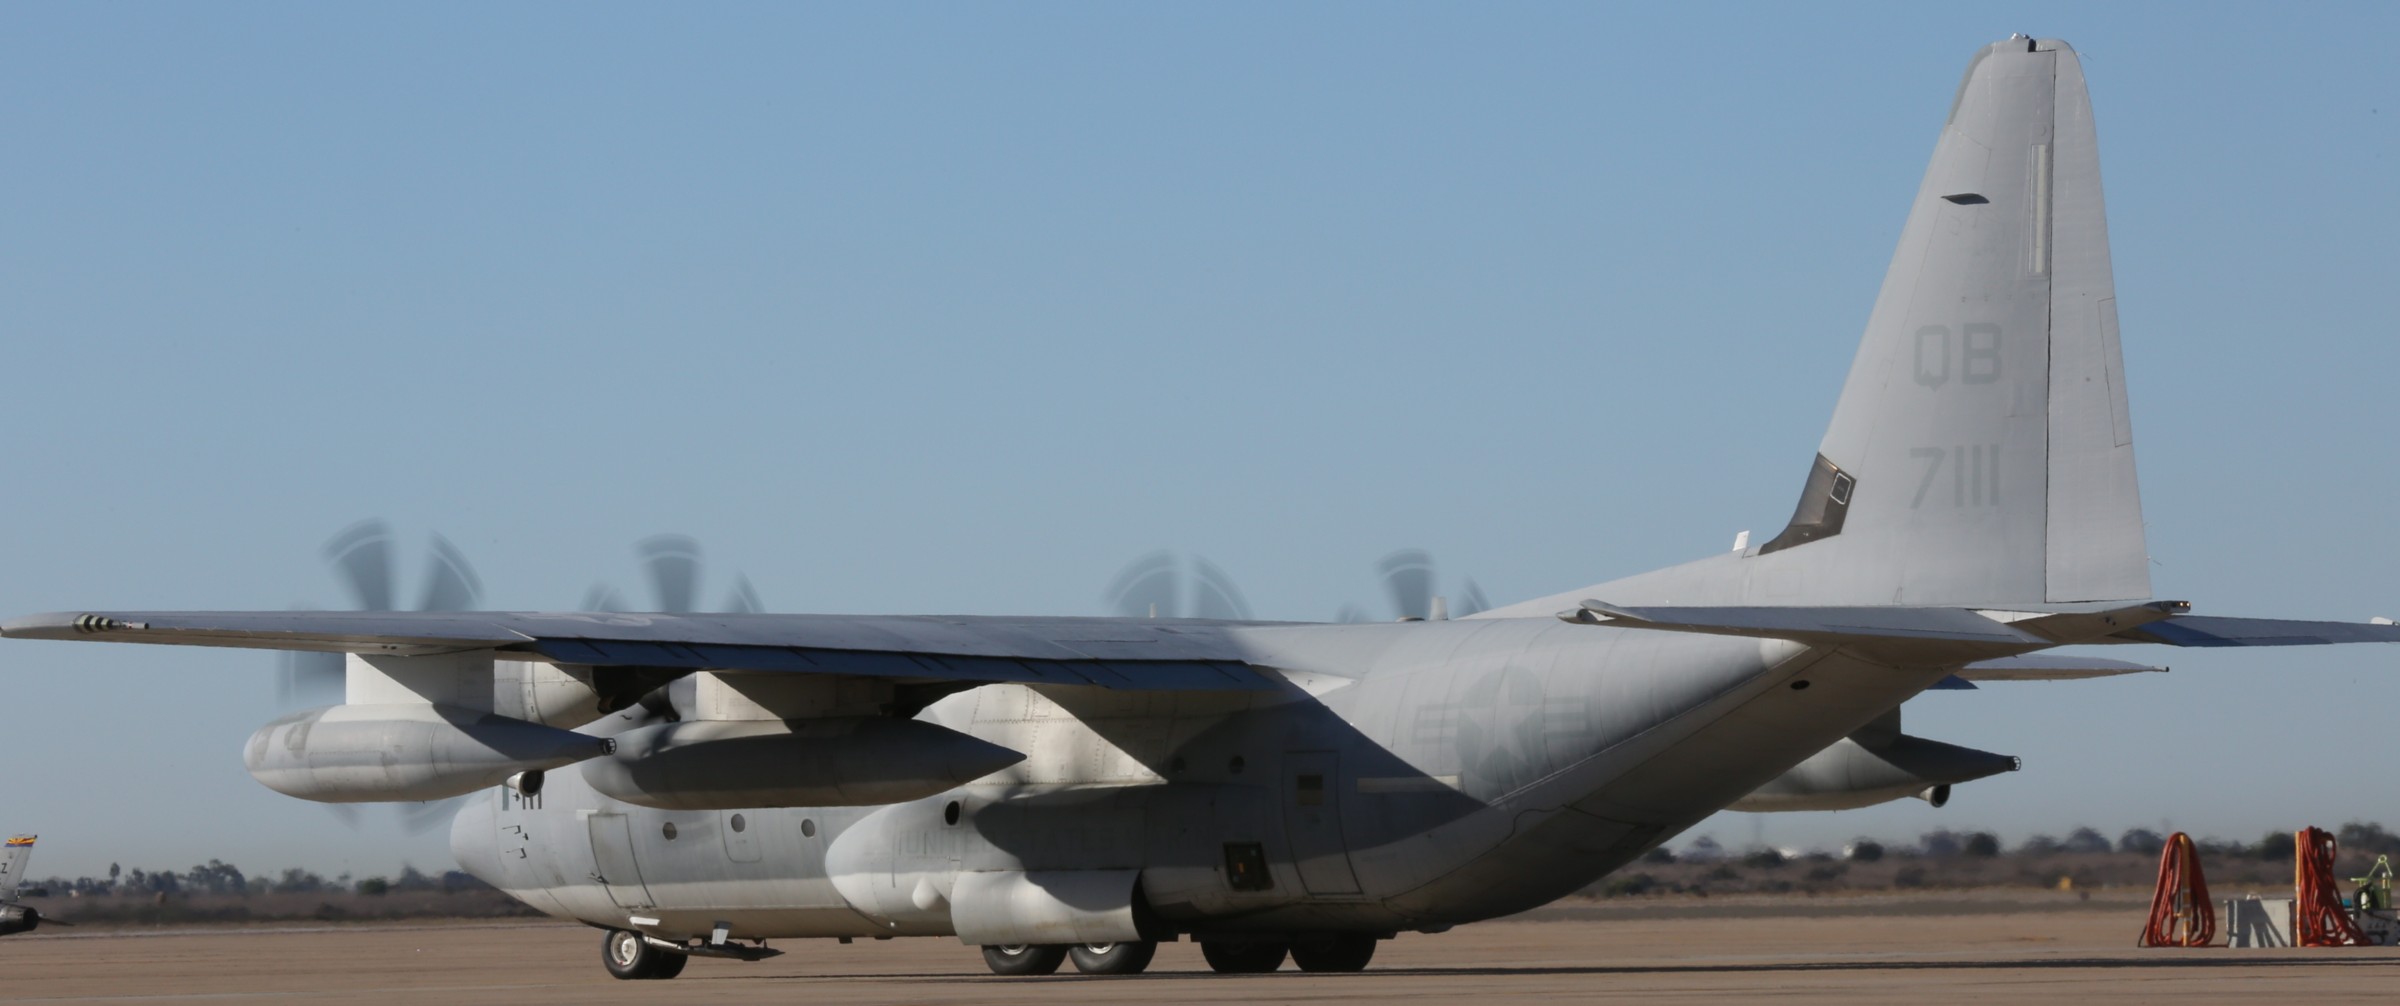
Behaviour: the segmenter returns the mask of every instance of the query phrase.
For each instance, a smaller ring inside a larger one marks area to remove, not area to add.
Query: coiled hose
[[[2200,947],[2210,945],[2214,941],[2217,920],[2194,844],[2188,834],[2180,831],[2170,835],[2162,851],[2157,888],[2150,914],[2139,945],[2146,947]]]

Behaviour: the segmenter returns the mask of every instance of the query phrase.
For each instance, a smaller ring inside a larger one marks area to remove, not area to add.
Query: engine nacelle
[[[866,806],[903,802],[929,796],[1024,761],[1024,754],[931,723],[885,718],[825,718],[796,720],[700,720],[643,727],[616,735],[614,755],[584,764],[582,773],[595,789],[619,800],[656,809],[701,810],[811,806]]]
[[[11,905],[0,909],[0,936],[32,931],[38,928],[43,919],[38,909],[29,906]]]
[[[251,735],[244,752],[246,768],[259,782],[283,794],[321,802],[423,801],[449,798],[497,785],[517,773],[555,768],[604,754],[614,745],[608,740],[489,713],[446,705],[396,704],[347,704],[303,712],[274,721]]]
[[[1751,812],[1832,810],[1851,809],[1915,795],[1938,807],[1947,801],[1951,785],[2018,769],[2019,758],[1894,733],[1871,746],[1846,737],[1735,803],[1728,809]]]

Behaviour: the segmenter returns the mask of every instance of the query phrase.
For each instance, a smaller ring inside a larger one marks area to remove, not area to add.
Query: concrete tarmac
[[[597,930],[553,923],[311,927],[88,933],[50,929],[0,940],[0,1002],[210,1002],[468,1004],[726,1002],[838,1004],[845,1003],[1519,1002],[1621,999],[1710,1002],[1767,997],[1781,1002],[2300,1001],[2386,997],[2400,985],[2400,949],[2143,950],[2132,947],[2144,906],[1975,906],[1962,914],[1800,904],[1801,914],[1755,912],[1559,910],[1386,942],[1365,973],[1220,976],[1207,972],[1193,943],[1167,945],[1148,974],[1132,978],[1053,977],[1004,979],[987,973],[976,950],[945,939],[783,942],[787,955],[756,964],[698,959],[672,981],[617,981],[602,971]]]

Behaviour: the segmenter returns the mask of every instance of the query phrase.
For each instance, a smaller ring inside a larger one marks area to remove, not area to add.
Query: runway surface
[[[15,1002],[364,1002],[441,1004],[736,1002],[786,1003],[1189,1002],[1523,1002],[1627,997],[1698,1003],[1763,997],[1785,1002],[2035,1001],[2304,1000],[2314,996],[2386,995],[2400,980],[2400,949],[2240,950],[2138,950],[2130,945],[2142,919],[2140,905],[1974,909],[1972,914],[1858,912],[1832,904],[1815,914],[1790,915],[1661,913],[1566,910],[1540,921],[1506,920],[1387,942],[1365,974],[1217,976],[1206,971],[1194,944],[1164,946],[1150,974],[1134,978],[1055,977],[1004,979],[987,974],[976,951],[948,940],[785,942],[786,956],[755,964],[696,959],[679,978],[664,982],[617,982],[601,970],[598,931],[557,924],[253,929],[103,934],[45,931],[0,940],[0,1000]]]

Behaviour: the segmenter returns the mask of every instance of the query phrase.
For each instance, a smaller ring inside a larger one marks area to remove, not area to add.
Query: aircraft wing
[[[1219,623],[1196,620],[719,614],[279,611],[271,612],[91,612],[36,615],[0,623],[0,636],[414,656],[492,648],[506,658],[581,665],[829,674],[921,680],[1068,684],[1137,690],[1264,690],[1275,686],[1248,666]]]

